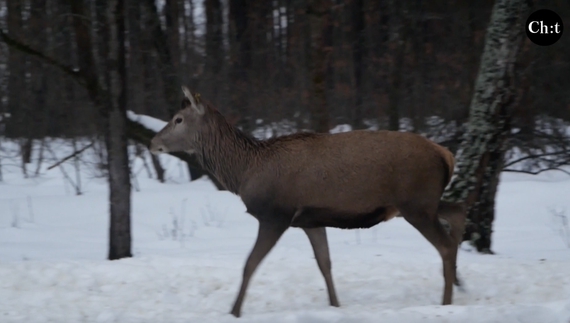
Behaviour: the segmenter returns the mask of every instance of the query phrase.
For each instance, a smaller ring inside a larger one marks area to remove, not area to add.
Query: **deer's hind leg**
[[[456,264],[458,245],[451,236],[447,233],[445,229],[438,219],[436,210],[431,211],[427,208],[423,209],[415,208],[401,209],[402,216],[424,236],[438,251],[443,261],[444,281],[443,305],[447,305],[452,303],[453,284],[456,276]]]
[[[459,246],[463,240],[463,236],[465,228],[466,218],[467,217],[465,205],[464,203],[453,203],[442,201],[440,201],[438,209],[438,216],[442,219],[446,221],[449,226],[449,233],[454,240],[457,245]],[[454,284],[457,286],[463,286],[456,269],[456,275]]]
[[[325,280],[329,297],[330,306],[340,307],[337,297],[332,277],[331,268],[331,263],[326,231],[326,227],[319,227],[315,228],[302,228],[308,237],[312,246],[318,266]]]
[[[438,216],[443,219],[447,221],[451,228],[449,233],[458,245],[462,242],[466,219],[466,211],[464,203],[449,203],[451,202],[440,201],[438,208]]]

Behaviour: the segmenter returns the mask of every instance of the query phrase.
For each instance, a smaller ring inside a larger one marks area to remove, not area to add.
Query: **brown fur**
[[[182,150],[195,152],[203,166],[231,191],[241,197],[249,213],[258,219],[260,224],[258,238],[245,266],[242,284],[232,314],[239,316],[249,279],[261,261],[289,226],[303,228],[311,241],[319,265],[327,283],[331,305],[338,306],[330,271],[330,262],[324,227],[353,228],[368,228],[400,214],[426,237],[440,253],[444,262],[445,284],[443,304],[451,304],[451,285],[455,278],[455,263],[458,240],[447,234],[438,220],[438,209],[447,215],[446,221],[460,228],[462,215],[455,216],[456,208],[438,202],[453,173],[454,157],[448,150],[421,136],[413,133],[384,131],[355,131],[337,134],[300,133],[261,141],[246,135],[228,123],[220,113],[194,97],[187,91],[186,95],[190,106],[182,110],[152,141],[151,150],[155,152]],[[183,123],[175,124],[176,118],[183,118]]]
[[[451,179],[454,172],[455,163],[455,159],[452,153],[447,149],[446,148],[439,145],[434,142],[430,141],[430,142],[441,155],[443,159],[444,166],[447,170],[447,176],[444,181],[444,188],[445,188]]]
[[[257,148],[250,167],[245,171],[244,178],[236,193],[240,195],[253,215],[270,212],[266,207],[293,208],[294,210],[301,207],[324,208],[331,212],[331,218],[337,213],[365,214],[379,208],[398,207],[409,203],[422,201],[434,213],[437,207],[437,202],[447,181],[449,165],[442,165],[443,156],[422,137],[411,133],[389,132],[353,131],[353,132],[331,135],[324,134],[283,137],[270,141]]]

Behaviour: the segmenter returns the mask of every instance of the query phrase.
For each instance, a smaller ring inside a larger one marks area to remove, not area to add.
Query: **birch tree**
[[[480,252],[491,253],[491,237],[495,198],[499,180],[499,175],[504,162],[505,140],[509,133],[510,112],[515,104],[515,62],[523,40],[524,30],[522,23],[530,5],[525,0],[497,0],[494,5],[486,35],[484,48],[470,108],[470,113],[466,131],[456,157],[457,163],[454,177],[443,196],[443,200],[450,202],[465,202],[468,208],[468,219],[464,239],[471,240]]]

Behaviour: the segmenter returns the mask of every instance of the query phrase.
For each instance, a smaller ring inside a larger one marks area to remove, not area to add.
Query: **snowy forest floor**
[[[0,322],[170,322],[304,322],[526,322],[531,323],[570,322],[570,235],[567,218],[570,214],[570,176],[552,170],[537,176],[504,173],[499,188],[493,245],[494,255],[476,254],[464,243],[459,255],[458,271],[465,284],[465,291],[455,290],[453,306],[439,306],[443,289],[441,261],[435,249],[400,217],[367,230],[328,230],[334,277],[341,308],[329,307],[324,281],[317,267],[308,240],[301,230],[289,229],[254,275],[239,320],[228,314],[238,290],[244,263],[256,237],[257,225],[237,196],[216,190],[208,180],[202,179],[188,184],[182,165],[173,158],[161,157],[167,169],[167,183],[162,184],[146,176],[139,158],[133,163],[138,191],[134,191],[132,211],[133,259],[106,261],[108,224],[108,194],[105,179],[95,177],[87,170],[82,171],[82,195],[76,197],[60,170],[42,171],[39,177],[24,180],[16,167],[4,168],[4,181],[0,183]],[[65,163],[68,174],[74,174],[70,164]]]

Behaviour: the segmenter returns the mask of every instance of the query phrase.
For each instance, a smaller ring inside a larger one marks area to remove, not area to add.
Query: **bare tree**
[[[79,69],[74,69],[10,37],[2,32],[1,36],[3,41],[13,48],[38,58],[71,76],[85,88],[91,100],[99,110],[107,151],[107,160],[110,194],[110,228],[109,259],[117,259],[131,256],[130,213],[130,176],[127,151],[126,85],[125,42],[125,0],[103,1],[96,1],[95,15],[98,20],[97,30],[95,31],[87,25],[84,18],[89,16],[83,2],[68,0],[71,9]],[[98,44],[98,50],[94,51],[93,44]]]

